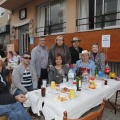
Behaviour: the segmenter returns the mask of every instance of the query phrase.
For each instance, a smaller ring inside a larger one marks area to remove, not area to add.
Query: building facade
[[[11,12],[10,11],[5,9],[1,7],[0,8],[0,44],[4,45],[3,46],[3,49],[6,50],[7,44],[10,43],[10,16]]]
[[[110,35],[110,47],[108,48],[102,48],[101,46],[101,51],[105,53],[106,57],[106,60],[113,62],[120,62],[120,33],[120,0],[21,0],[16,2],[16,0],[1,0],[0,2],[0,6],[1,6],[12,11],[10,26],[11,24],[10,40],[12,41],[10,42],[15,44],[15,49],[20,51],[21,53],[24,51],[30,50],[38,44],[38,39],[41,35],[46,37],[48,47],[50,48],[53,44],[57,35],[63,35],[65,40],[65,43],[69,46],[71,46],[71,41],[74,36],[79,37],[81,40],[80,46],[84,49],[91,50],[91,46],[94,42],[98,42],[102,47],[102,35]]]

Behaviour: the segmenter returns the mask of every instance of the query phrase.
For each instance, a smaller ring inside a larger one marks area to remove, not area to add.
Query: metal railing
[[[54,24],[42,27],[40,27],[36,28],[36,33],[42,33],[42,35],[48,35],[52,33],[64,32],[66,28],[66,22],[64,22],[62,23]]]
[[[80,19],[77,19],[76,21],[76,25],[78,28],[79,31],[79,27],[83,26],[87,26],[88,29],[86,30],[97,28],[103,28],[107,26],[111,26],[116,25],[116,22],[119,21],[120,22],[120,12],[111,12],[113,13],[109,13],[97,16],[88,17]],[[119,19],[117,19],[117,15],[118,17]],[[113,18],[114,15],[115,18]],[[86,23],[84,22],[87,21]]]
[[[115,72],[117,76],[120,76],[120,62],[108,62],[111,72]]]

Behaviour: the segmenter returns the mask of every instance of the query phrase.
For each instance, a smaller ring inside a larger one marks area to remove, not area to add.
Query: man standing
[[[38,80],[39,78],[38,83],[38,88],[40,88],[42,83],[43,78],[44,79],[48,79],[48,74],[47,70],[48,66],[48,48],[44,45],[46,45],[46,41],[44,37],[40,37],[39,39],[39,43],[37,47],[36,45],[35,49],[34,47],[31,53],[31,57],[32,57],[31,61],[31,65],[35,68],[37,74]]]
[[[79,57],[81,52],[82,52],[83,49],[80,47],[79,48],[79,44],[81,40],[79,38],[75,37],[74,37],[72,41],[71,40],[72,46],[69,48],[70,50],[72,60],[71,58],[71,65],[72,63],[74,67],[76,63],[76,61],[77,61],[81,58]]]
[[[24,52],[26,53],[23,53],[22,58],[22,63],[21,63],[16,67],[14,69],[12,74],[13,84],[13,88],[12,92],[16,94],[15,95],[21,94],[25,94],[29,91],[31,91],[35,89],[37,89],[38,82],[36,73],[35,72],[34,68],[30,65],[29,66],[31,58],[31,57],[29,53],[28,52]]]

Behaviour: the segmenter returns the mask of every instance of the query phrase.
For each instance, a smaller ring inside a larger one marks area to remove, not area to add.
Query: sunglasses
[[[31,57],[24,57],[22,58],[27,59],[31,60]]]

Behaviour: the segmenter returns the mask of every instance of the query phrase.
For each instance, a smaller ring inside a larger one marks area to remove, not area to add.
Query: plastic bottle
[[[89,78],[89,74],[86,69],[82,74],[82,84],[84,85],[85,89],[88,89],[88,84]]]
[[[109,67],[109,66],[107,61],[104,72],[105,74],[105,78],[108,79],[109,79],[110,68]]]
[[[74,72],[71,68],[68,73],[68,83],[70,87],[71,87],[74,80]]]

